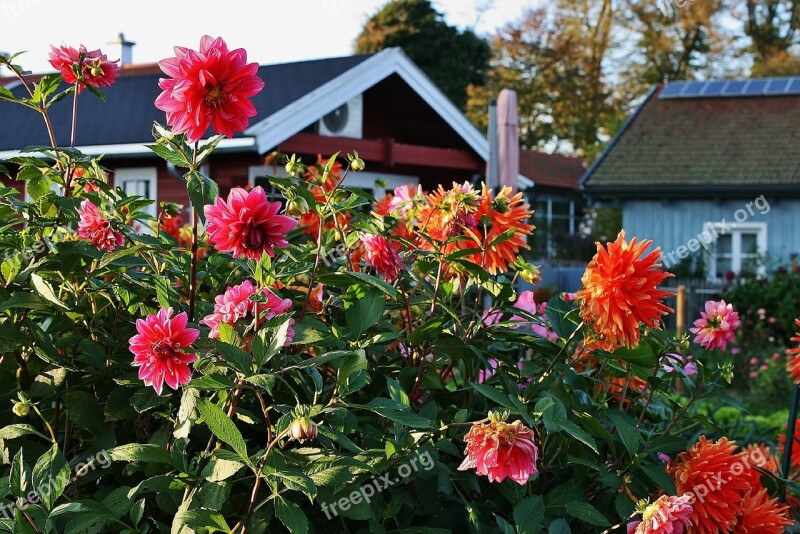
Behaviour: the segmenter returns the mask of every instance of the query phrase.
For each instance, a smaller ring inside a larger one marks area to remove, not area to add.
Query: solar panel
[[[776,96],[789,95],[800,95],[800,77],[784,77],[780,78],[762,78],[731,80],[683,81],[669,83],[662,89],[659,99],[678,99],[728,97]]]

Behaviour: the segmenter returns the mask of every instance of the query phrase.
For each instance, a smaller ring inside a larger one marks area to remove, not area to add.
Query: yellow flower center
[[[207,93],[205,98],[208,104],[212,106],[219,106],[224,98],[224,94],[219,86],[216,86],[211,89]]]

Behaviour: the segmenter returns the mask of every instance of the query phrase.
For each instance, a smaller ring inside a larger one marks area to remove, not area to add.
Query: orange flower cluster
[[[709,441],[702,435],[698,442],[667,465],[667,472],[675,482],[678,495],[691,494],[695,497],[692,503],[693,510],[690,518],[692,526],[689,531],[693,534],[713,534],[724,533],[747,534],[781,534],[792,522],[789,518],[789,507],[770,496],[760,481],[760,473],[755,466],[766,468],[772,465],[763,453],[768,450],[761,447],[751,448],[739,453],[734,441],[722,438],[717,441]]]
[[[674,311],[663,303],[663,299],[671,293],[658,289],[658,284],[672,275],[659,269],[658,261],[660,249],[656,248],[649,255],[644,254],[653,241],[637,242],[635,237],[629,242],[625,242],[625,232],[621,231],[616,240],[604,247],[598,242],[597,253],[588,265],[582,279],[583,287],[577,294],[580,304],[580,313],[584,322],[595,334],[586,338],[585,343],[589,348],[597,348],[611,352],[620,347],[635,347],[640,341],[640,325],[652,328],[658,328],[661,316]]]
[[[792,358],[787,365],[787,369],[790,374],[796,383],[800,384],[800,331],[799,329],[796,336],[791,338],[791,341],[797,344],[797,346],[786,350],[787,354]],[[800,319],[800,318],[796,318],[796,324],[800,330]]]

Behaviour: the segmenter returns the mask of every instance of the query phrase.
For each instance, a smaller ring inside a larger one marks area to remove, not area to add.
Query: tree
[[[800,42],[800,0],[745,0],[746,15],[744,33],[752,39],[749,50],[753,55],[754,63],[752,71],[754,76],[800,75],[800,58],[792,52],[792,47]]]
[[[441,13],[435,10],[429,0],[392,0],[369,19],[355,43],[355,53],[374,53],[390,47],[400,47],[445,93],[457,105],[463,108],[466,100],[466,89],[470,84],[481,85],[485,82],[485,76],[491,52],[488,42],[469,29],[462,31],[447,24]]]

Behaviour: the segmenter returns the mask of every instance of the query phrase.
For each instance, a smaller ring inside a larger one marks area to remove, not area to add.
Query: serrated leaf
[[[218,186],[212,179],[198,172],[190,171],[185,175],[189,197],[192,204],[195,208],[200,219],[205,223],[204,206],[212,204],[218,195]]]
[[[230,344],[217,340],[215,344],[217,351],[230,366],[246,375],[252,374],[253,368],[253,364],[252,357],[240,348]]]
[[[531,496],[523,499],[514,506],[513,513],[514,520],[519,534],[536,534],[540,532],[544,518],[545,509],[543,500],[541,496]]]
[[[139,461],[165,464],[170,466],[171,462],[171,457],[169,452],[160,446],[155,444],[142,444],[132,443],[112,448],[106,452],[111,461],[118,461],[135,462]]]
[[[198,410],[201,414],[205,422],[217,438],[228,445],[249,465],[250,461],[247,452],[247,447],[240,431],[227,415],[216,405],[204,399],[199,399],[197,406]]]
[[[33,486],[36,492],[39,496],[45,509],[50,510],[54,502],[60,497],[70,480],[70,469],[65,459],[61,453],[58,444],[54,444],[44,455],[39,458],[34,467],[32,473]]]
[[[504,393],[493,387],[485,384],[473,383],[469,384],[482,395],[487,398],[504,407],[512,409],[516,409],[514,405]]]
[[[200,390],[227,390],[232,389],[235,385],[231,379],[224,375],[205,375],[193,380],[186,386],[189,388],[194,388]]]
[[[436,426],[429,420],[412,412],[408,406],[386,398],[375,398],[366,405],[352,405],[370,410],[390,420],[405,426],[413,428],[422,428],[431,429]]]
[[[584,522],[592,525],[604,527],[611,525],[607,518],[600,513],[594,506],[586,502],[573,502],[566,505],[565,509],[568,514]]]
[[[346,317],[347,324],[351,331],[352,339],[356,340],[362,336],[365,332],[379,321],[383,315],[385,308],[385,297],[376,291],[370,290],[347,310]]]
[[[63,309],[68,309],[68,306],[58,299],[51,285],[46,281],[37,273],[31,273],[30,278],[35,290],[46,300]]]
[[[122,258],[136,253],[145,248],[145,246],[141,245],[136,245],[131,247],[127,248],[120,249],[108,252],[105,254],[99,263],[98,268],[102,268],[108,265],[114,261]]]
[[[275,501],[275,511],[278,518],[292,534],[308,534],[308,519],[298,505],[279,496]]]
[[[0,429],[0,439],[5,440],[14,439],[26,435],[35,435],[45,439],[50,440],[50,438],[41,433],[32,426],[27,424],[12,424]]]

